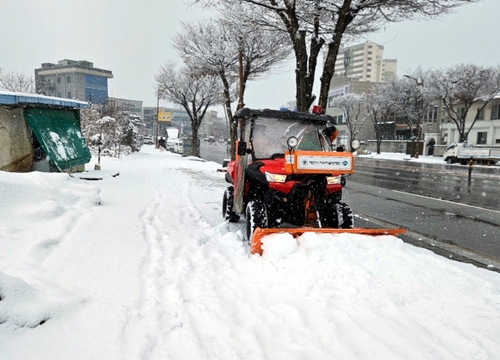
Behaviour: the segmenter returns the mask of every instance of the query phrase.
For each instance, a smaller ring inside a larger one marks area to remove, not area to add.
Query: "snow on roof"
[[[88,108],[89,106],[87,102],[75,100],[61,98],[42,95],[16,92],[4,91],[0,91],[0,105],[37,105],[35,104],[50,105],[63,107],[80,108]]]

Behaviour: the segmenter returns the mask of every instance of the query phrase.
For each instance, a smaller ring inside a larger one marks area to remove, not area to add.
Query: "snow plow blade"
[[[376,229],[354,228],[343,229],[331,228],[256,228],[252,236],[250,244],[250,250],[251,254],[257,254],[262,255],[261,238],[267,235],[278,233],[288,233],[295,237],[297,237],[307,232],[320,233],[329,233],[333,234],[338,233],[349,233],[375,236],[386,235],[394,235],[406,233],[406,230],[401,228],[393,229]]]

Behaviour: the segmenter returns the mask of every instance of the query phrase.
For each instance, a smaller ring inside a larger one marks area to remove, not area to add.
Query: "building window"
[[[426,116],[425,120],[427,120],[427,122],[435,122],[437,121],[438,107],[436,106],[429,106]]]
[[[478,132],[477,135],[477,140],[476,144],[481,145],[485,145],[487,142],[487,132]]]
[[[57,84],[61,84],[61,77],[57,77]]]
[[[67,98],[71,99],[72,97],[72,93],[70,92],[67,93]]]
[[[491,108],[491,115],[490,120],[495,120],[500,118],[499,116],[500,114],[500,104],[493,104]]]
[[[67,83],[71,83],[71,76],[67,76]]]
[[[457,109],[457,115],[458,119],[462,119],[462,118],[465,113],[465,107],[461,107]]]
[[[477,116],[478,116],[478,120],[484,120],[485,118],[485,114],[484,107],[479,113]]]
[[[333,116],[334,120],[336,120],[338,125],[345,124],[344,120],[343,115],[339,115],[337,116]]]

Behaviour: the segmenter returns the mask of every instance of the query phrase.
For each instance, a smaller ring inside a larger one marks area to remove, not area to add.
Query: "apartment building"
[[[383,59],[384,46],[375,43],[367,40],[365,43],[347,47],[342,47],[338,53],[335,69],[335,75],[347,77],[361,81],[376,82],[385,82],[391,77],[395,76],[397,71],[397,60],[393,59]]]
[[[108,79],[114,78],[111,71],[97,68],[94,67],[93,63],[85,60],[73,60],[65,59],[60,61],[56,64],[52,63],[45,63],[41,64],[41,68],[35,69],[35,87],[38,94],[85,101],[96,104],[104,105],[108,97]]]

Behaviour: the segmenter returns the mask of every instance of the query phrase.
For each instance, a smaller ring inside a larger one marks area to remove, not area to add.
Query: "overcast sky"
[[[109,80],[109,96],[143,101],[145,106],[154,106],[156,102],[154,91],[154,75],[167,59],[179,59],[171,45],[172,36],[181,30],[181,21],[193,21],[207,15],[206,11],[189,7],[181,0],[0,0],[0,68],[5,72],[13,71],[30,75],[45,62],[57,63],[60,59],[86,60],[93,62],[95,67],[113,71],[114,78]],[[388,24],[385,30],[359,41],[371,40],[384,46],[384,58],[398,59],[398,75],[409,73],[419,66],[425,69],[445,67],[468,62],[480,65],[500,65],[500,47],[497,40],[500,33],[500,0],[483,0],[478,3],[465,5],[457,11],[438,20]],[[293,61],[265,79],[252,82],[248,85],[245,101],[248,107],[265,108],[277,108],[295,98]]]

